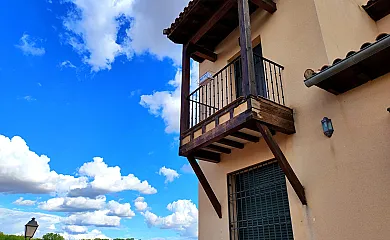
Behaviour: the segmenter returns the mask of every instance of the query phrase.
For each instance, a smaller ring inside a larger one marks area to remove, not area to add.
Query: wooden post
[[[205,192],[209,199],[217,214],[219,218],[222,218],[222,215],[221,206],[216,196],[206,178],[199,165],[194,157],[190,156],[191,157],[187,157],[188,160],[197,177]]]
[[[239,25],[240,31],[240,44],[241,50],[242,72],[242,87],[244,96],[252,95],[257,96],[257,90],[256,86],[254,66],[253,53],[251,38],[250,16],[249,9],[249,5],[248,0],[237,0],[238,4]]]
[[[276,141],[274,140],[270,131],[268,127],[258,122],[257,121],[256,125],[273,154],[277,160],[280,166],[299,198],[303,205],[307,205],[307,202],[305,194],[304,188],[284,155]]]
[[[187,45],[183,45],[182,60],[182,75],[181,96],[181,104],[180,125],[180,134],[181,134],[189,128],[190,120],[189,122],[190,108],[189,100],[187,99],[190,93],[190,54],[188,50],[188,46]]]

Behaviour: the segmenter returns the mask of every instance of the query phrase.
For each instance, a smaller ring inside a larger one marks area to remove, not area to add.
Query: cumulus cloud
[[[80,167],[79,171],[79,175],[94,179],[90,183],[89,181],[88,187],[76,189],[69,194],[74,195],[78,195],[76,194],[91,196],[98,194],[98,195],[129,190],[137,191],[144,194],[153,194],[157,193],[157,190],[149,184],[146,180],[142,181],[132,174],[125,176],[121,176],[121,171],[120,166],[110,167],[99,157],[95,157],[92,162],[85,163]]]
[[[39,228],[39,232],[37,232],[37,237],[38,237],[48,232],[52,232],[56,229],[56,225],[61,223],[62,217],[50,214],[46,214],[37,212],[26,212],[15,210],[8,209],[4,208],[0,208],[0,221],[2,229],[0,230],[5,233],[12,234],[19,233],[23,231],[23,225],[30,221],[33,216],[38,220]]]
[[[111,239],[111,238],[102,233],[100,230],[94,229],[94,230],[81,233],[77,232],[71,232],[69,228],[68,230],[69,230],[68,232],[60,233],[65,239],[72,239],[70,240],[77,239]],[[85,228],[80,226],[74,226],[78,228],[74,228],[75,230]]]
[[[70,225],[66,225],[68,226],[64,226],[63,228],[67,233],[74,234],[81,234],[86,233],[88,232],[88,228],[84,226]]]
[[[148,95],[142,95],[141,97],[140,104],[144,107],[148,109],[150,113],[157,117],[161,117],[163,119],[166,126],[165,131],[167,133],[179,133],[180,117],[181,95],[181,85],[182,73],[181,68],[178,68],[174,79],[169,81],[168,84],[174,90],[162,91],[157,91],[152,94]],[[192,89],[196,87],[199,78],[199,74],[198,70],[199,64],[195,62],[192,62],[191,69],[191,83]]]
[[[35,205],[36,201],[24,199],[25,198],[21,197],[20,198],[14,201],[13,204],[19,205],[22,206],[30,206]]]
[[[34,38],[27,34],[23,34],[20,40],[18,45],[14,45],[18,48],[26,55],[39,56],[41,56],[45,54],[45,49],[42,47],[38,47],[38,42],[40,42],[43,40],[36,38]]]
[[[96,210],[98,211],[88,212],[76,213],[69,216],[64,219],[64,223],[71,225],[86,226],[107,227],[116,227],[120,226],[120,222],[121,218],[117,216],[110,216],[108,215],[110,211],[108,210]]]
[[[41,202],[38,207],[43,210],[49,211],[60,212],[74,212],[87,211],[98,210],[104,208],[106,201],[106,196],[100,196],[94,199],[82,197],[70,198],[72,197],[59,197],[50,199],[44,202]]]
[[[144,211],[148,208],[148,204],[145,202],[145,198],[143,197],[138,197],[136,200],[135,198],[134,205],[136,207],[137,211],[143,212]]]
[[[66,192],[76,188],[87,187],[87,178],[83,177],[77,178],[73,176],[59,174],[52,170],[51,171],[49,165],[50,159],[44,155],[39,155],[29,149],[25,141],[21,137],[16,136],[11,139],[0,134],[0,192],[11,193],[43,193]]]
[[[175,178],[179,178],[180,175],[176,172],[178,171],[168,168],[167,169],[164,165],[164,167],[160,168],[159,173],[159,175],[165,176],[165,183],[173,182]]]
[[[108,216],[115,216],[129,218],[134,217],[135,213],[131,209],[131,205],[128,203],[121,204],[113,200],[106,202],[106,196],[99,196],[94,199],[82,197],[78,197],[74,198],[70,197],[61,197],[53,198],[39,204],[39,208],[43,210],[57,212],[83,212],[99,210],[108,210],[107,213]]]
[[[192,237],[196,238],[198,235],[198,210],[195,204],[190,200],[179,200],[174,202],[167,205],[167,209],[173,213],[164,217],[159,216],[147,210],[144,214],[145,220],[149,227],[158,227],[162,229],[171,229],[176,231],[182,236],[188,237]]]
[[[107,207],[109,211],[108,214],[110,216],[116,216],[126,218],[131,218],[135,216],[135,214],[131,209],[131,205],[128,203],[126,203],[122,204],[112,200],[108,202]]]
[[[170,42],[162,33],[162,29],[167,28],[177,15],[187,4],[189,0],[170,0],[166,1],[146,0],[120,0],[116,1],[108,0],[66,0],[65,3],[73,5],[68,10],[67,16],[64,18],[63,25],[66,30],[67,41],[82,58],[85,63],[90,65],[93,71],[98,71],[107,69],[111,69],[112,64],[119,55],[126,55],[129,59],[135,54],[140,54],[149,53],[160,59],[167,57],[173,59],[175,63],[179,63],[180,59],[180,47]],[[166,8],[167,4],[171,7]]]
[[[50,169],[49,163],[50,159],[44,155],[39,155],[29,149],[26,143],[21,137],[17,136],[10,138],[0,135],[0,192],[9,193],[26,193],[45,194],[43,193],[67,194],[71,197],[85,196],[97,196],[115,192],[130,190],[137,191],[144,194],[153,194],[158,191],[146,181],[142,181],[132,174],[122,177],[119,166],[111,167],[104,163],[102,158],[96,158],[91,162],[86,163],[80,168],[78,173],[80,177],[60,174]]]

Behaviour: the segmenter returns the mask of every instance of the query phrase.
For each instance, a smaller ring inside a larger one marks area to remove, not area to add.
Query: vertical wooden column
[[[188,160],[197,177],[205,192],[209,199],[217,214],[219,218],[222,218],[222,215],[221,206],[215,194],[212,189],[203,172],[200,167],[195,158],[191,156],[192,157],[187,157]]]
[[[190,123],[189,119],[190,115],[190,106],[189,102],[187,98],[189,96],[190,92],[190,54],[188,49],[188,45],[183,45],[182,60],[182,75],[181,96],[181,104],[180,125],[180,134],[189,129],[189,125]]]
[[[279,146],[272,136],[271,132],[267,126],[258,122],[256,123],[258,130],[259,130],[270,149],[273,154],[277,160],[279,165],[285,174],[291,185],[295,191],[298,197],[303,205],[307,205],[307,202],[304,188],[293,170],[290,165],[285,156],[281,150]]]
[[[253,95],[257,96],[257,90],[256,86],[254,65],[252,44],[251,39],[250,15],[249,10],[249,5],[248,0],[237,0],[238,4],[239,25],[240,31],[240,40],[242,68],[242,87],[244,96]]]

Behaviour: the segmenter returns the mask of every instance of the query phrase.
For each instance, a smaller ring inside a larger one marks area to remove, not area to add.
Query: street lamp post
[[[34,219],[36,218],[32,218],[25,226],[25,239],[31,239],[34,235],[39,225],[38,224],[36,220]]]

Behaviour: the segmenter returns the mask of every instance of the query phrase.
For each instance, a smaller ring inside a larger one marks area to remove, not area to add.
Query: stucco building
[[[385,0],[237,0],[193,0],[170,27],[163,31],[176,44],[183,44],[183,68],[180,146],[180,155],[187,157],[200,181],[199,194],[199,240],[295,239],[304,240],[351,240],[362,239],[379,240],[390,239],[390,111],[390,36],[383,33],[390,33],[390,1]],[[190,86],[190,58],[200,63],[200,86]]]

